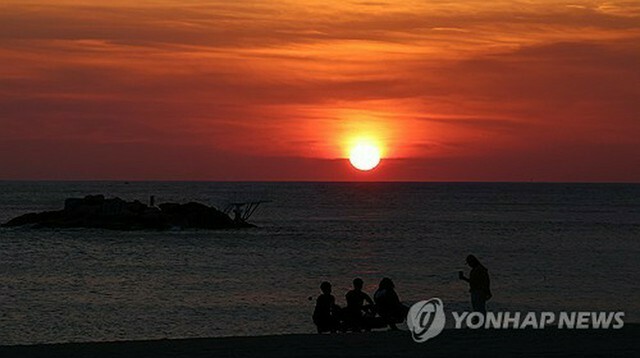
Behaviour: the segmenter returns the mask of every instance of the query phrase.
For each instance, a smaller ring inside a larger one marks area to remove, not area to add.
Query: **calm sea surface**
[[[625,322],[640,322],[640,185],[542,184],[290,183],[46,182],[0,182],[0,223],[26,212],[61,209],[65,198],[97,193],[144,201],[153,194],[158,202],[195,200],[222,207],[228,202],[261,199],[270,201],[252,218],[258,229],[223,231],[118,232],[105,230],[0,228],[0,344],[193,337],[315,332],[310,317],[314,305],[307,297],[318,295],[320,281],[331,280],[339,305],[354,276],[364,278],[367,291],[372,292],[382,276],[392,277],[402,300],[412,302],[436,296],[444,300],[446,309],[463,310],[468,308],[467,286],[457,279],[457,270],[465,270],[464,257],[474,252],[491,272],[494,297],[488,307],[493,310],[625,310]]]

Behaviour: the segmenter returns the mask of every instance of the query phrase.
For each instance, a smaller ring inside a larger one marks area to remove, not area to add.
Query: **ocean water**
[[[271,200],[251,218],[260,228],[225,231],[186,230],[161,232],[151,231],[120,232],[107,230],[0,228],[0,344],[27,344],[49,342],[124,340],[315,332],[310,317],[320,281],[331,280],[339,305],[354,276],[364,278],[366,290],[372,293],[381,277],[392,277],[402,301],[412,302],[436,296],[444,300],[446,309],[464,310],[469,307],[467,286],[456,278],[458,269],[468,271],[464,264],[465,255],[475,253],[491,273],[493,295],[489,310],[604,310],[626,311],[625,322],[640,322],[640,185],[617,184],[364,183],[64,182],[0,182],[0,222],[27,212],[61,209],[65,198],[99,193],[144,201],[153,194],[157,202],[193,200],[222,207],[229,202],[245,200]]]

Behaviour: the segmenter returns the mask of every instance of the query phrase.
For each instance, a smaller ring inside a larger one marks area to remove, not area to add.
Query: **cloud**
[[[342,156],[347,139],[364,131],[380,137],[392,157],[412,161],[412,169],[438,163],[439,158],[458,158],[442,169],[472,179],[470,161],[511,160],[534,156],[537,163],[575,147],[596,152],[600,146],[625,148],[595,153],[614,161],[631,162],[639,144],[636,138],[640,74],[640,15],[634,2],[610,2],[605,6],[579,0],[567,7],[547,0],[516,7],[509,1],[378,2],[264,1],[161,1],[153,4],[116,1],[101,6],[85,0],[10,2],[0,7],[0,143],[27,163],[18,165],[5,158],[0,167],[7,176],[43,175],[52,167],[32,158],[34,153],[47,151],[48,164],[75,151],[104,156],[113,145],[107,166],[116,172],[127,169],[116,162],[136,151],[135,160],[156,163],[139,176],[154,177],[173,167],[157,162],[154,152],[162,152],[165,159],[180,162],[180,156],[206,161],[201,151],[220,158],[235,158],[229,173],[247,173],[244,166],[259,166],[298,178],[304,176],[295,169],[284,170],[277,162],[308,169],[308,163],[328,163]],[[61,166],[69,173],[107,173],[79,158]],[[400,166],[389,165],[381,178],[420,177],[418,172],[405,174]],[[194,167],[215,179],[224,174]],[[328,170],[346,170],[340,166],[315,164]],[[621,177],[631,175],[616,167]]]

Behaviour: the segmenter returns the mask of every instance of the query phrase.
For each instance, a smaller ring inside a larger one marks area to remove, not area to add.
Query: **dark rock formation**
[[[157,207],[150,207],[138,201],[128,202],[119,198],[107,199],[102,195],[96,195],[83,198],[75,198],[65,199],[64,210],[27,214],[14,218],[1,226],[8,227],[31,225],[35,227],[58,228],[100,228],[118,230],[139,230],[150,229],[163,230],[175,228],[226,229],[234,228],[255,227],[245,222],[237,222],[221,211],[203,204],[192,202],[186,204],[168,203],[162,204]]]

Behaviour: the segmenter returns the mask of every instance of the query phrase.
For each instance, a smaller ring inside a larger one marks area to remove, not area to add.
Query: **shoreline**
[[[408,331],[385,331],[329,335],[304,334],[233,337],[101,342],[0,346],[0,356],[5,357],[192,357],[348,357],[378,357],[389,356],[412,357],[479,356],[521,356],[534,357],[567,356],[583,357],[590,356],[610,356],[635,357],[640,351],[640,324],[627,324],[620,330],[561,330],[557,329],[495,330],[445,329],[441,335],[421,344],[413,342]]]

